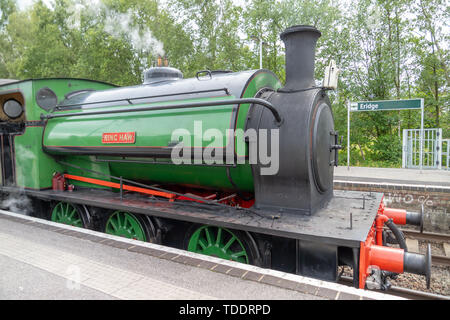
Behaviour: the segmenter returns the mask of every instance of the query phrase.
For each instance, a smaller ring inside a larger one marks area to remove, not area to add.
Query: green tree
[[[122,85],[141,83],[143,70],[153,65],[158,55],[168,56],[171,65],[183,71],[186,77],[193,77],[199,69],[227,69],[235,71],[259,68],[259,39],[263,39],[263,67],[273,71],[283,82],[285,77],[284,46],[278,35],[288,26],[300,24],[314,25],[323,33],[316,46],[316,83],[320,86],[326,65],[333,58],[341,70],[338,90],[329,93],[334,111],[336,128],[342,136],[346,134],[348,101],[395,99],[422,97],[425,101],[425,127],[443,127],[446,138],[450,133],[448,84],[449,35],[446,23],[449,19],[450,9],[444,0],[358,0],[351,2],[340,0],[251,0],[244,4],[235,0],[172,0],[162,5],[159,0],[55,0],[48,8],[42,0],[19,12],[15,0],[0,0],[0,78],[53,77],[57,76],[78,77],[107,81]],[[354,164],[400,165],[400,139],[402,128],[417,128],[420,124],[420,113],[411,111],[352,113],[352,145],[347,147],[351,149]]]
[[[8,71],[7,64],[6,66],[10,52],[7,39],[8,39],[8,34],[5,29],[10,15],[16,11],[16,2],[13,0],[0,0],[0,78],[10,78],[14,76]]]
[[[247,61],[248,53],[248,49],[239,36],[240,17],[242,9],[234,5],[231,0],[219,0],[215,1],[209,0],[205,1],[201,0],[190,1],[190,0],[170,1],[171,12],[183,27],[186,33],[189,34],[192,42],[192,51],[190,55],[190,65],[186,71],[188,75],[193,76],[196,71],[207,69],[213,70],[224,69],[236,71],[248,68]]]
[[[248,40],[255,42],[252,61],[252,68],[259,68],[259,38],[265,44],[262,49],[263,63],[263,67],[272,71],[283,81],[285,80],[284,59],[282,55],[283,51],[283,47],[279,36],[283,28],[283,12],[280,4],[273,0],[253,0],[248,4],[244,13],[244,29]]]
[[[156,60],[158,55],[163,55],[168,58],[170,65],[184,71],[190,70],[192,63],[190,57],[192,53],[193,45],[191,40],[181,23],[177,23],[170,13],[161,7],[157,1],[153,0],[136,0],[124,2],[119,0],[109,0],[105,2],[112,10],[123,13],[130,13],[134,21],[136,27],[142,32],[150,33],[155,40],[161,43],[161,50],[154,50],[154,48],[142,48],[136,51],[143,69],[151,66]]]
[[[175,66],[182,67],[189,65],[188,53],[190,42],[179,24],[177,25],[167,12],[158,9],[158,1],[130,1],[126,2],[113,0],[91,3],[85,0],[56,0],[50,9],[40,0],[24,11],[9,14],[9,22],[5,27],[5,36],[0,40],[1,55],[0,73],[19,78],[46,77],[81,77],[111,82],[121,85],[131,85],[142,82],[142,73],[156,58],[156,53],[166,47],[170,59]],[[112,30],[115,25],[122,28],[119,30]],[[162,45],[158,40],[159,36],[164,39]],[[122,24],[125,17],[128,24]]]
[[[448,120],[449,97],[448,90],[449,83],[448,64],[450,57],[448,47],[448,42],[450,35],[444,31],[445,22],[450,20],[450,8],[445,1],[437,0],[433,1],[427,0],[418,0],[413,7],[413,12],[417,15],[415,21],[419,28],[417,35],[414,40],[416,57],[416,63],[418,67],[419,75],[417,83],[417,93],[425,99],[427,115],[431,115],[434,119],[434,123],[430,123],[430,126],[438,128],[444,126],[444,135],[450,134],[448,121],[441,121],[441,114]]]
[[[16,11],[16,4],[15,0],[0,0],[0,29],[7,23],[9,15]]]

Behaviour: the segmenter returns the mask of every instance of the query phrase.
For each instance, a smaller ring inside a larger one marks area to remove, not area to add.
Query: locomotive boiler
[[[33,212],[51,220],[131,238],[173,246],[196,252],[331,281],[338,281],[338,267],[346,265],[353,268],[354,286],[364,288],[368,282],[379,288],[387,287],[387,278],[406,271],[425,275],[429,284],[431,263],[429,251],[426,255],[409,253],[397,224],[421,224],[421,214],[385,208],[380,193],[340,191],[333,190],[333,168],[338,165],[339,144],[327,88],[316,84],[314,77],[315,46],[321,32],[310,26],[292,26],[280,34],[286,48],[286,80],[284,86],[270,70],[236,72],[207,70],[198,72],[195,78],[184,79],[180,70],[167,67],[152,67],[144,73],[144,84],[128,87],[117,87],[104,83],[78,79],[39,79],[11,82],[0,86],[2,133],[2,194],[24,193],[33,199]],[[386,246],[387,229],[393,234],[401,248]]]

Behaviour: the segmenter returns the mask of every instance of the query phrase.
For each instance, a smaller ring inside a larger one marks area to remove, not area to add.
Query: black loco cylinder
[[[312,26],[300,26],[289,27],[280,35],[286,46],[286,81],[285,86],[275,92],[268,90],[260,93],[259,97],[267,100],[273,104],[282,116],[284,122],[277,125],[270,113],[263,109],[253,106],[251,111],[248,127],[259,129],[279,130],[279,171],[274,175],[260,175],[260,169],[265,165],[257,164],[252,166],[255,189],[255,208],[262,211],[279,212],[287,212],[306,215],[311,215],[325,204],[333,195],[333,174],[337,159],[337,134],[334,130],[334,121],[329,99],[324,90],[315,86],[314,75],[315,49],[317,40],[322,34]],[[269,146],[269,150],[277,150]]]

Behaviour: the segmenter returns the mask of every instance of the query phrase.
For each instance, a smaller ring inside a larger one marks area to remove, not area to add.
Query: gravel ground
[[[432,255],[438,255],[445,256],[445,252],[442,243],[427,241],[419,241],[419,247],[420,253],[421,253],[425,254],[426,252],[428,242],[430,244],[431,250]]]
[[[425,277],[423,276],[408,273],[400,274],[397,279],[391,281],[392,285],[421,291],[443,295],[450,296],[450,268],[443,266],[432,266],[431,275],[431,284],[430,289],[426,289],[426,284]]]

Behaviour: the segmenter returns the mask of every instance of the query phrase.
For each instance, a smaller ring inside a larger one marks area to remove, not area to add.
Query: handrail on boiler
[[[41,114],[41,120],[64,117],[83,116],[106,114],[123,113],[131,112],[164,110],[179,109],[201,107],[223,106],[227,105],[238,104],[255,104],[260,105],[270,110],[274,117],[278,126],[282,124],[283,120],[278,112],[274,106],[269,102],[265,100],[258,98],[242,98],[238,99],[231,99],[211,101],[199,102],[185,103],[179,104],[152,106],[148,107],[108,110],[88,112],[67,113],[61,114],[46,114],[48,115]]]
[[[203,90],[184,92],[179,92],[167,94],[163,94],[148,96],[143,96],[127,98],[122,98],[109,100],[97,101],[85,102],[73,104],[73,103],[65,105],[64,104],[60,104],[55,107],[55,110],[62,111],[66,110],[70,108],[99,104],[107,103],[122,102],[126,101],[131,105],[135,103],[131,102],[134,100],[153,99],[155,98],[170,97],[185,95],[199,94],[204,93],[208,93],[220,91],[224,91],[226,95],[230,95],[229,88],[219,88],[217,89],[213,89]]]

